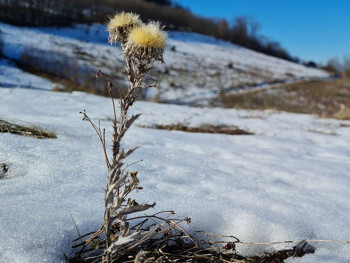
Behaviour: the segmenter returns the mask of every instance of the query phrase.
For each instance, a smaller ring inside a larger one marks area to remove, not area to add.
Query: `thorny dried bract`
[[[137,14],[121,12],[122,13],[118,13],[112,18],[111,18],[109,22],[107,31],[109,32],[109,41],[111,44],[115,44],[119,42],[124,43],[126,42],[129,34],[132,29],[141,25],[142,23]]]
[[[108,25],[109,38],[109,42],[113,44],[119,42],[124,54],[126,62],[126,71],[128,76],[130,81],[136,83],[140,78],[142,78],[147,71],[152,68],[154,62],[158,61],[163,63],[163,54],[167,37],[166,33],[161,26],[159,22],[152,21],[147,24],[143,24],[139,19],[139,16],[132,13],[126,13],[122,12],[115,15],[110,21]],[[133,75],[137,80],[130,79]]]
[[[160,23],[154,22],[150,22],[149,24],[138,27],[133,29],[130,33],[126,44],[125,51],[125,56],[132,58],[137,58],[140,62],[147,63],[152,63],[154,59],[154,61],[159,61],[163,62],[163,54],[165,45],[165,41],[167,37],[166,33],[160,29]]]

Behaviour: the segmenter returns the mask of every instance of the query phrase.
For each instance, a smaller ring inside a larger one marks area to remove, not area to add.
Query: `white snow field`
[[[215,108],[200,108],[138,101],[134,106],[134,112],[143,114],[127,134],[124,141],[124,147],[142,146],[128,159],[129,163],[143,159],[130,169],[138,170],[143,189],[134,196],[137,201],[157,202],[156,207],[148,213],[174,209],[179,217],[192,216],[192,223],[185,227],[191,232],[202,229],[224,235],[233,235],[246,242],[267,242],[311,239],[350,240],[350,122],[319,118],[309,115],[269,111],[251,111]],[[0,183],[0,263],[65,262],[63,253],[70,255],[72,242],[77,236],[70,212],[82,234],[98,229],[103,221],[103,190],[107,173],[99,140],[88,123],[82,121],[79,112],[85,109],[90,117],[107,129],[107,137],[111,135],[112,108],[110,99],[78,92],[60,93],[50,91],[56,84],[18,69],[11,61],[2,59],[0,63],[0,119],[37,126],[56,133],[58,138],[41,140],[7,133],[0,133],[0,163],[7,163],[10,169]],[[158,93],[164,100],[185,103],[212,97],[222,89],[230,90],[238,86],[263,84],[272,80],[327,78],[326,72],[273,58],[222,41],[196,34],[171,32],[165,54],[166,64],[153,74],[161,83],[161,90],[150,90],[149,98]],[[121,69],[121,60],[115,47],[108,46],[104,27],[100,25],[85,26],[79,25],[66,29],[22,28],[0,23],[4,44],[4,55],[17,61],[26,52],[53,53],[77,60],[78,64],[110,72],[117,66]],[[350,258],[350,244],[332,243],[313,243],[317,253],[286,261],[291,262],[348,262]],[[158,124],[179,124],[198,125],[204,124],[221,125],[234,125],[255,134],[238,136],[215,134],[190,133],[152,129]],[[237,245],[238,253],[253,254],[286,246],[257,246]]]
[[[142,146],[129,159],[130,163],[143,159],[131,169],[138,169],[143,190],[134,195],[138,201],[157,202],[156,208],[148,212],[174,209],[179,216],[191,216],[193,222],[187,226],[188,231],[205,230],[226,235],[234,235],[242,241],[263,242],[290,240],[315,239],[349,240],[350,234],[350,159],[350,122],[316,118],[308,115],[268,111],[250,111],[214,108],[200,108],[137,101],[133,111],[143,114],[131,129],[124,140],[125,147]],[[107,129],[107,136],[110,136],[111,123],[107,121],[112,115],[110,99],[78,92],[72,94],[21,88],[0,88],[0,118],[35,125],[56,133],[59,138],[42,140],[6,133],[0,133],[0,162],[6,162],[10,167],[6,177],[0,180],[0,263],[51,262],[64,262],[63,252],[69,255],[72,242],[77,236],[69,211],[73,216],[82,234],[98,229],[103,221],[103,188],[106,182],[106,171],[102,150],[97,137],[88,123],[82,121],[78,111],[86,109],[90,117]],[[143,127],[180,123],[199,125],[204,123],[237,125],[256,134],[236,136],[159,130]],[[350,255],[350,244],[312,243],[317,249],[315,254],[296,259],[290,259],[286,262],[348,262]],[[238,245],[238,251],[242,253],[254,253],[268,250],[273,248]],[[275,246],[276,250],[284,246]]]
[[[170,31],[164,58],[166,64],[158,66],[152,76],[160,82],[160,89],[151,89],[147,95],[150,100],[155,96],[164,101],[180,103],[206,104],[206,100],[210,99],[223,92],[234,92],[238,89],[252,88],[265,86],[272,82],[281,81],[291,81],[301,79],[316,79],[330,77],[327,72],[272,57],[214,38],[194,33]],[[37,61],[42,61],[42,54],[46,55],[54,65],[60,55],[66,60],[71,59],[75,63],[92,69],[96,72],[99,67],[105,72],[122,76],[122,60],[116,57],[116,48],[107,44],[108,35],[104,25],[94,24],[90,26],[80,25],[60,29],[48,28],[34,28],[18,27],[0,23],[4,47],[3,53],[10,58],[19,60],[24,53],[35,57]]]

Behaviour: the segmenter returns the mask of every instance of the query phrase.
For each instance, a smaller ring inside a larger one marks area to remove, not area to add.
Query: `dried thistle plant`
[[[119,103],[119,116],[117,116],[117,112],[112,92],[113,84],[109,82],[107,88],[112,99],[113,111],[114,115],[113,122],[112,159],[108,157],[105,134],[105,130],[94,124],[88,116],[85,111],[81,112],[84,116],[83,120],[89,121],[98,135],[102,145],[106,163],[108,170],[108,180],[104,194],[105,208],[103,230],[105,234],[105,246],[103,258],[103,262],[111,262],[117,253],[119,248],[128,244],[138,241],[149,233],[149,231],[133,230],[132,232],[126,217],[130,214],[143,211],[155,206],[155,203],[151,204],[139,204],[133,199],[128,197],[133,190],[140,189],[137,172],[130,172],[125,164],[125,159],[138,148],[127,149],[122,148],[122,138],[140,114],[130,116],[129,111],[142,89],[154,86],[155,83],[149,86],[143,86],[143,79],[156,61],[163,62],[163,54],[165,42],[167,36],[158,23],[152,22],[146,25],[143,25],[138,15],[123,12],[115,15],[108,24],[109,38],[110,44],[119,43],[125,58],[125,73],[130,83],[127,91],[123,93],[114,79],[113,82],[120,94]],[[96,77],[107,76],[100,69]]]

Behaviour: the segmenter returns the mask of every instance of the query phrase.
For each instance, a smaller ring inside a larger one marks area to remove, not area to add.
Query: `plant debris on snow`
[[[235,236],[221,236],[203,231],[198,231],[192,236],[180,225],[185,222],[191,223],[191,218],[178,219],[169,218],[169,216],[176,214],[172,211],[165,211],[154,214],[136,217],[127,219],[128,224],[134,224],[130,229],[135,235],[140,237],[134,242],[127,240],[121,244],[112,262],[119,263],[139,263],[143,262],[147,263],[156,262],[160,263],[179,262],[185,262],[208,263],[212,262],[261,263],[282,263],[286,259],[293,257],[300,257],[315,252],[315,248],[304,240],[291,248],[268,253],[258,256],[249,256],[245,257],[240,255],[236,252],[236,244],[242,243]],[[102,227],[95,232],[89,233],[74,240],[75,244],[73,247],[76,251],[75,255],[69,259],[69,263],[91,263],[104,262],[103,259],[105,239],[103,235]],[[112,235],[117,239],[120,229],[120,223],[114,223],[112,226]],[[146,235],[141,236],[141,231],[145,231]],[[168,217],[162,216],[168,213]]]
[[[195,127],[189,126],[179,123],[180,124],[168,125],[156,125],[155,128],[157,129],[174,130],[188,132],[210,133],[215,133],[233,135],[251,135],[254,133],[239,128],[235,126],[217,125],[219,126],[211,125],[202,125],[198,127]]]
[[[42,130],[42,129],[36,126],[31,127],[27,126],[24,126],[0,119],[0,132],[5,133],[9,133],[16,134],[24,136],[32,137],[40,139],[54,138],[58,138],[57,137],[54,133]]]

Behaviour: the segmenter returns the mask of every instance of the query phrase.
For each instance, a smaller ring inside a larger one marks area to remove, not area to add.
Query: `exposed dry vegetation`
[[[141,216],[137,218],[142,226],[147,219],[153,221],[153,226],[157,226],[157,237],[145,240],[136,246],[128,247],[126,246],[120,249],[120,257],[114,260],[115,263],[145,263],[150,262],[167,263],[178,262],[201,263],[283,263],[286,259],[300,257],[315,252],[315,248],[304,240],[291,248],[272,252],[254,256],[241,256],[236,251],[236,244],[244,244],[235,237],[220,236],[225,241],[219,239],[219,236],[203,231],[198,231],[195,236],[189,235],[181,226],[182,220],[174,219],[167,219],[163,218],[164,213],[158,213],[150,216]],[[100,256],[95,252],[103,247],[104,240],[95,234],[92,237],[82,242],[82,237],[75,240],[78,243],[74,247],[79,249],[76,257],[68,259],[70,263],[95,263],[100,262]],[[116,233],[119,226],[115,223],[113,233]]]
[[[7,164],[8,163],[1,163],[0,166],[0,179],[6,178],[5,177],[7,173],[9,168]]]
[[[17,67],[26,72],[48,79],[53,82],[59,84],[52,90],[66,92],[78,91],[82,91],[99,95],[109,96],[108,91],[104,88],[106,81],[95,78],[95,71],[89,66],[82,63],[75,57],[73,58],[57,52],[45,52],[45,51],[33,48],[28,48],[22,53],[20,61],[14,61]],[[118,97],[120,93],[113,91],[113,96]]]
[[[345,54],[342,58],[336,57],[330,58],[325,66],[323,67],[322,68],[328,71],[343,77],[350,77],[350,56],[348,53],[346,56]]]
[[[58,138],[57,137],[54,133],[46,131],[37,126],[25,126],[18,124],[13,123],[9,121],[1,120],[0,118],[0,132],[5,133],[9,133],[16,134],[24,136],[32,137],[40,139],[54,138]]]
[[[220,134],[237,135],[252,135],[253,133],[241,129],[235,126],[227,126],[221,125],[217,126],[213,125],[202,125],[198,127],[195,127],[189,126],[179,123],[180,124],[166,125],[156,125],[155,128],[157,129],[174,130],[188,132],[208,133],[212,133],[216,134],[216,133]]]
[[[34,48],[27,48],[22,54],[19,62],[17,62],[18,67],[24,70],[37,75],[45,77],[51,80],[57,80],[61,81],[67,85],[68,92],[70,87],[74,87],[74,89],[83,89],[87,91],[94,90],[95,88],[95,82],[93,77],[86,78],[85,75],[91,75],[92,72],[94,72],[91,68],[81,63],[76,59],[57,52],[50,52]]]
[[[230,107],[246,109],[257,109],[261,110],[268,109],[300,113],[315,114],[322,117],[328,117],[342,119],[350,119],[350,79],[338,79],[340,80],[318,81],[306,82],[295,84],[286,84],[276,88],[240,93],[229,95],[223,95],[216,99],[216,104],[220,104],[226,107]]]

